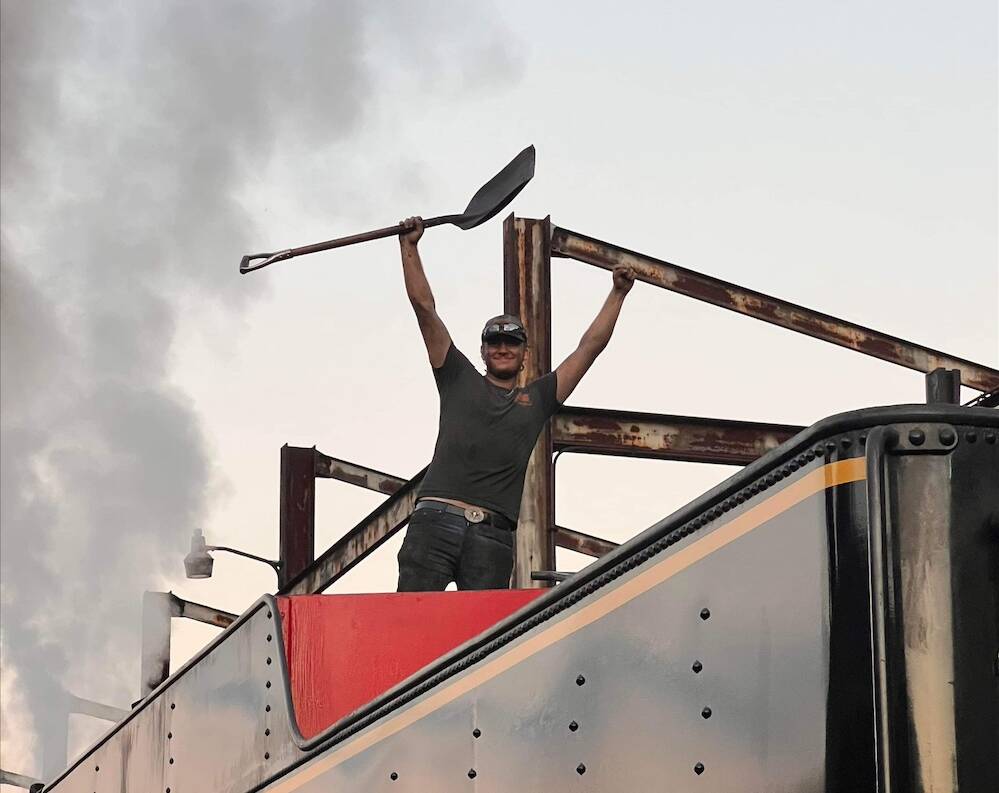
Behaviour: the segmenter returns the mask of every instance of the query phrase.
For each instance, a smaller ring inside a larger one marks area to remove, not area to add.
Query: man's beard
[[[487,373],[498,379],[511,379],[515,378],[519,370],[514,361],[510,361],[507,368],[502,369],[498,368],[494,362],[487,360],[485,365]]]

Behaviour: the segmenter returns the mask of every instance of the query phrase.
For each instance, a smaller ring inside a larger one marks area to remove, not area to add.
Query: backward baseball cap
[[[527,339],[526,331],[519,317],[508,314],[504,314],[493,317],[486,322],[481,333],[481,340],[485,342],[490,339],[505,336],[515,338],[526,343]]]

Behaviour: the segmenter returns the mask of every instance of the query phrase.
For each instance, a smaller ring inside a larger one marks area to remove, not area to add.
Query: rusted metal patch
[[[561,526],[554,526],[553,531],[555,544],[560,547],[598,558],[617,548],[619,544],[611,541]]]
[[[645,413],[574,407],[563,407],[552,421],[554,449],[575,452],[741,465],[751,462],[803,430],[800,426]]]

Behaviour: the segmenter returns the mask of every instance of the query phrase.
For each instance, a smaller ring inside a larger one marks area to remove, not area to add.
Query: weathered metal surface
[[[281,450],[280,474],[279,559],[281,566],[278,572],[279,586],[284,586],[298,575],[313,562],[315,551],[314,545],[316,448],[293,447],[286,444]]]
[[[554,529],[555,544],[559,547],[598,558],[617,548],[620,544],[568,528],[556,525]]]
[[[424,475],[421,471],[335,543],[297,577],[284,584],[279,590],[279,594],[313,594],[321,592],[354,566],[405,525],[415,506],[417,488]]]
[[[389,495],[394,494],[406,483],[405,479],[388,474],[347,461],[334,458],[317,451],[315,457],[315,477],[329,478],[344,482]]]
[[[553,441],[555,450],[689,461],[743,465],[753,461],[803,430],[800,426],[739,421],[563,406],[553,420]]]
[[[511,215],[504,222],[504,312],[520,317],[528,333],[528,349],[518,385],[524,385],[551,371],[551,352],[550,217],[543,220],[518,218]],[[515,543],[515,559],[511,585],[516,588],[543,587],[545,583],[531,580],[531,571],[554,569],[554,541],[550,530],[554,520],[554,479],[551,460],[552,450],[551,428],[546,426],[541,432],[528,464]]]
[[[999,768],[995,745],[999,719],[994,673],[999,593],[994,588],[999,413],[942,406],[908,406],[864,411],[821,422],[584,569],[510,618],[307,742],[294,726],[275,602],[267,596],[132,712],[50,788],[65,793],[119,793],[124,790],[308,793],[331,790],[450,791],[707,789],[717,793],[769,790],[846,791],[875,789],[877,755],[885,750],[875,739],[871,603],[889,596],[902,606],[889,615],[887,635],[900,637],[906,663],[886,665],[899,698],[888,698],[889,735],[909,737],[909,774],[923,773],[927,751],[947,750],[934,725],[946,724],[940,713],[916,726],[908,719],[950,691],[957,780],[962,790],[995,790]],[[897,553],[899,578],[872,595],[868,575],[868,466],[862,455],[871,430],[888,424],[906,437],[885,477],[889,553]],[[950,515],[949,572],[935,571],[930,582],[954,606],[943,617],[918,580],[936,547],[941,516]],[[949,631],[954,675],[932,663],[917,668],[922,656],[937,658]]]
[[[67,793],[122,793],[170,790],[174,793],[246,793],[302,756],[289,702],[285,664],[275,602],[269,595],[253,606],[223,634],[136,707],[131,713],[47,789]]]
[[[608,269],[623,265],[633,267],[639,280],[758,319],[912,369],[926,373],[940,367],[960,370],[963,384],[985,391],[999,387],[998,370],[871,329],[645,255],[556,226],[552,231],[551,251],[553,255],[571,258]]]

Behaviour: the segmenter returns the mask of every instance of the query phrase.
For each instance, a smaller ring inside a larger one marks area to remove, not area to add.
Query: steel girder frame
[[[802,430],[798,426],[563,406],[552,422],[552,446],[559,451],[741,465],[751,462]],[[404,526],[415,503],[416,487],[423,473],[409,481],[390,474],[332,458],[313,448],[283,447],[283,458],[303,456],[310,462],[300,468],[310,481],[294,483],[295,492],[312,493],[314,477],[330,478],[392,495],[312,563],[280,587],[280,594],[307,594],[321,592]],[[602,555],[617,544],[556,525],[550,531],[554,545],[589,555]],[[296,513],[305,524],[312,525],[312,514]]]
[[[959,370],[962,384],[987,392],[999,386],[999,371],[975,362],[963,359],[822,313],[633,251],[562,228],[554,227],[552,231],[551,255],[570,258],[610,270],[618,266],[629,266],[635,269],[639,280],[718,306],[924,373],[940,368]]]

